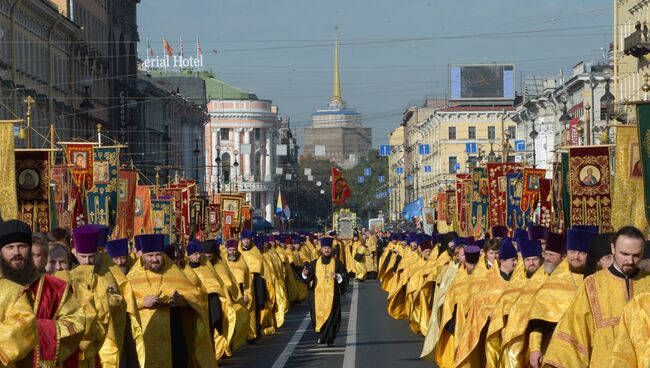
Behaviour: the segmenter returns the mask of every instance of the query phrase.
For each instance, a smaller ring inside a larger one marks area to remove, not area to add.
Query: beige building
[[[403,183],[404,177],[402,170],[397,168],[403,168],[404,162],[404,133],[405,127],[401,125],[391,132],[389,136],[389,144],[391,147],[391,152],[389,156],[389,176],[388,181],[390,190],[389,197],[389,216],[391,222],[397,221],[400,217],[401,211],[404,205],[405,195],[405,187]]]
[[[614,21],[613,46],[614,66],[614,85],[613,92],[617,110],[623,115],[623,119],[635,124],[634,109],[632,105],[627,109],[623,103],[630,101],[640,100],[644,97],[641,88],[644,83],[644,74],[650,74],[650,43],[648,37],[647,24],[650,20],[650,1],[644,0],[620,0],[615,2],[614,9]],[[645,35],[643,30],[644,26],[646,30]]]
[[[318,110],[312,115],[313,125],[304,129],[304,154],[308,156],[322,156],[323,152],[318,150],[325,148],[324,157],[342,166],[351,167],[355,166],[361,156],[365,155],[372,147],[372,128],[362,126],[362,115],[354,109],[348,107],[342,96],[341,89],[338,50],[338,38],[335,48],[335,56],[333,94],[327,108]]]

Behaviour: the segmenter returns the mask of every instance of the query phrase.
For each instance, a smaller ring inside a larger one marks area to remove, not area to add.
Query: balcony
[[[648,42],[648,37],[641,30],[637,30],[628,36],[624,40],[624,53],[627,55],[631,55],[635,57],[642,57],[649,53],[650,53],[650,42]]]

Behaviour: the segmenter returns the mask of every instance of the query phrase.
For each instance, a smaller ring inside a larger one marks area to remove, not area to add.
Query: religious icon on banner
[[[234,223],[234,212],[230,211],[224,211],[224,223],[229,226],[232,226]]]
[[[20,190],[26,192],[30,192],[34,190],[38,187],[40,183],[40,179],[38,174],[32,169],[27,168],[21,171],[18,176],[18,186]]]
[[[84,170],[88,168],[88,153],[86,152],[78,152],[73,155],[74,159],[73,161],[75,170]]]
[[[528,180],[528,185],[527,189],[531,191],[538,191],[540,188],[540,176],[538,175],[530,175],[529,179]]]
[[[75,183],[86,190],[91,190],[93,186],[93,163],[94,159],[93,144],[66,144],[67,159],[71,166],[70,171]]]
[[[127,200],[128,187],[129,183],[128,179],[118,179],[118,200],[122,202]]]
[[[581,183],[585,186],[592,187],[596,186],[600,182],[601,174],[600,170],[596,166],[592,165],[586,165],[580,169],[579,175]]]
[[[501,193],[506,193],[507,191],[507,180],[505,176],[502,176],[498,178],[498,191]]]
[[[642,173],[642,169],[638,142],[630,143],[630,161],[631,167],[629,171],[630,173],[630,179],[643,179]]]
[[[164,211],[160,210],[153,210],[152,212],[153,222],[153,226],[156,228],[162,228],[164,225]]]
[[[134,203],[134,212],[136,217],[140,217],[143,216],[143,205],[144,199],[141,197],[136,197]]]
[[[52,175],[51,180],[52,195],[54,202],[58,204],[65,202],[64,193],[64,187],[65,181],[63,175]]]
[[[93,180],[95,184],[105,184],[109,183],[110,179],[109,170],[109,163],[106,161],[95,161],[93,169]]]

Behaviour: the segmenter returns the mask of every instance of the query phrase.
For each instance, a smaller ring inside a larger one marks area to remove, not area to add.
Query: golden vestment
[[[36,347],[38,334],[37,329],[37,324],[34,313],[25,288],[11,281],[0,277],[0,315],[0,367],[13,368],[18,361],[24,358]]]
[[[608,365],[614,368],[639,368],[650,367],[650,293],[644,293],[637,296],[627,304],[623,311],[621,320],[617,328],[616,337]]]
[[[629,295],[626,284],[626,280],[613,274],[608,268],[586,277],[573,302],[556,327],[543,361],[543,366],[566,367],[604,367],[609,366],[610,353],[614,342],[616,328],[620,321],[625,305],[636,295],[650,290],[650,280],[645,273],[641,272],[635,277],[628,280],[630,284]]]
[[[171,308],[164,305],[148,308],[144,306],[144,298],[151,295],[158,296],[162,303],[169,302],[176,291],[180,294],[189,307],[182,309],[183,332],[189,356],[188,366],[205,368],[216,366],[216,360],[213,352],[208,320],[205,294],[190,282],[183,271],[165,257],[163,268],[157,273],[145,269],[142,261],[137,262],[126,276],[130,283],[138,306],[144,335],[145,350],[143,367],[162,368],[171,367],[172,363]]]

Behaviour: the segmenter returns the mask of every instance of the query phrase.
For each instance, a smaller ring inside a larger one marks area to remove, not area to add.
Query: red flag
[[[331,170],[332,186],[332,191],[331,196],[333,204],[342,205],[347,198],[351,196],[351,191],[349,186],[346,180],[340,171],[333,166]]]
[[[166,39],[167,38],[163,38],[163,45],[165,52],[166,55],[171,57],[172,56],[174,55],[174,50]]]

